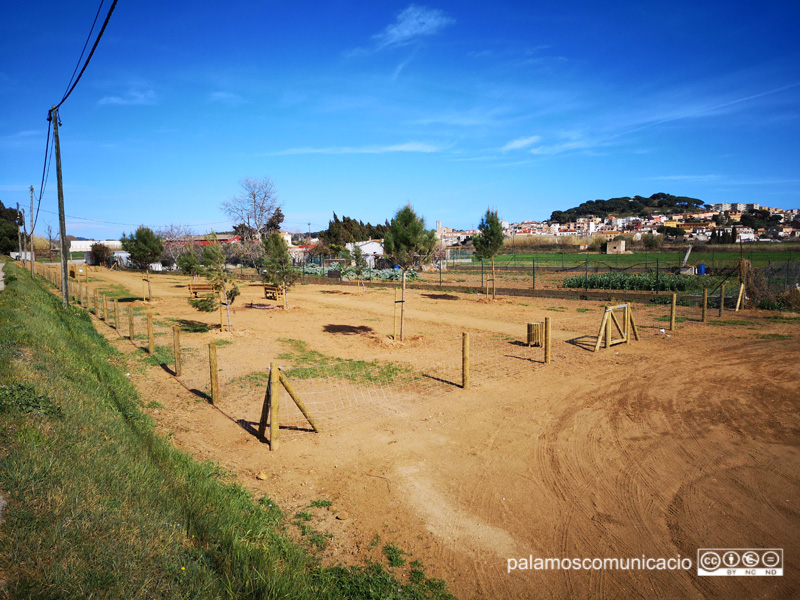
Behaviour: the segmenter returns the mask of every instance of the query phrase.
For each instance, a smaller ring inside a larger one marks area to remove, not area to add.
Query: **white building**
[[[355,247],[359,247],[367,264],[371,268],[375,268],[378,259],[384,255],[384,250],[382,242],[379,240],[369,240],[369,241],[349,243],[344,246],[353,254]]]
[[[93,244],[98,243],[103,244],[113,251],[122,250],[122,244],[120,240],[76,240],[70,242],[70,247],[69,252],[89,252]]]

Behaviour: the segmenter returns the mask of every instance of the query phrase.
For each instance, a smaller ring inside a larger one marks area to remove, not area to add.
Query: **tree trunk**
[[[222,296],[224,299],[226,312],[228,323],[229,328],[229,332],[232,332],[232,324],[230,314],[229,303],[227,295],[227,289],[223,281],[222,288]]]
[[[404,268],[402,272],[401,295],[401,305],[400,338],[400,342],[404,341],[404,314],[405,300],[406,278],[406,271]]]

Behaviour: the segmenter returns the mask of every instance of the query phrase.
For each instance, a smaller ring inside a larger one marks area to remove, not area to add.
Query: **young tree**
[[[240,181],[241,190],[239,194],[228,201],[223,202],[222,206],[223,210],[237,224],[237,233],[243,236],[241,241],[248,241],[244,238],[249,238],[261,241],[268,225],[273,217],[277,220],[276,213],[279,209],[279,203],[274,184],[270,178],[266,177],[260,180],[245,178]]]
[[[435,231],[425,229],[424,217],[418,217],[410,204],[397,211],[384,238],[384,250],[387,256],[402,270],[401,299],[400,340],[404,341],[404,314],[406,281],[407,271],[412,268],[417,267],[430,261],[436,242]]]
[[[213,287],[215,295],[189,300],[190,304],[196,309],[206,312],[211,312],[224,304],[228,323],[229,331],[233,331],[230,312],[230,307],[240,292],[234,278],[233,274],[227,272],[225,268],[225,257],[214,233],[211,243],[203,249],[202,260],[205,265],[204,273]]]
[[[363,282],[363,278],[367,268],[367,262],[364,257],[362,248],[356,244],[352,253],[353,267],[353,272],[359,283],[363,293],[365,293],[365,286]]]
[[[497,211],[487,210],[482,218],[478,227],[481,234],[473,238],[473,243],[475,250],[475,256],[481,259],[490,259],[492,270],[492,298],[495,299],[496,291],[495,257],[503,245],[504,237],[502,226],[498,217]]]
[[[264,281],[283,288],[284,292],[284,309],[288,309],[288,289],[293,285],[301,274],[293,267],[287,244],[283,237],[278,233],[272,233],[264,242],[265,257],[266,257],[264,273],[263,277]]]
[[[148,285],[148,301],[152,299],[152,294],[149,269],[150,264],[159,261],[163,250],[163,244],[161,238],[155,234],[152,230],[142,225],[129,237],[123,233],[121,240],[123,250],[129,252],[131,262],[135,267],[146,271],[146,278]]]
[[[97,265],[102,265],[107,266],[109,258],[112,256],[112,250],[107,246],[98,242],[93,244],[90,249],[90,255],[93,263]]]
[[[199,258],[198,253],[193,244],[183,247],[183,251],[181,255],[177,257],[176,263],[178,267],[184,274],[192,276],[192,283],[196,281],[197,276],[203,272],[203,268]]]

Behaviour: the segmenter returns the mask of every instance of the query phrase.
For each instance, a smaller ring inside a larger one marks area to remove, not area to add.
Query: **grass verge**
[[[9,263],[5,271],[17,276],[0,295],[0,433],[0,489],[7,502],[0,540],[0,566],[11,598],[452,598],[440,580],[404,580],[381,565],[321,568],[318,556],[291,541],[271,501],[254,502],[249,492],[230,481],[215,463],[198,463],[155,433],[152,421],[142,413],[140,396],[119,367],[126,360],[93,329],[89,316],[80,308],[63,309],[58,298]]]

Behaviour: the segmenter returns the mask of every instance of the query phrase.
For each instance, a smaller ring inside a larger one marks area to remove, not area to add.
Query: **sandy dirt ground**
[[[800,553],[800,320],[758,311],[726,312],[723,325],[701,324],[698,309],[680,307],[676,331],[665,330],[668,307],[634,305],[642,340],[591,352],[604,308],[593,302],[524,298],[487,302],[474,295],[408,291],[406,343],[391,341],[394,290],[374,289],[363,295],[351,287],[296,285],[289,294],[290,310],[246,308],[249,302],[268,304],[257,285],[245,286],[232,316],[234,332],[220,332],[217,313],[200,313],[187,305],[187,277],[165,274],[153,276],[154,301],[122,303],[154,314],[161,327],[159,344],[167,345],[167,324],[208,324],[181,333],[188,350],[183,384],[164,369],[129,358],[131,377],[141,391],[145,409],[182,449],[203,460],[216,461],[259,498],[267,494],[291,517],[318,498],[333,501],[329,510],[313,509],[313,528],[332,535],[324,560],[360,564],[390,542],[424,563],[427,575],[444,578],[458,598],[787,598],[800,596],[797,557]],[[492,381],[474,381],[470,390],[456,388],[366,420],[316,434],[286,436],[275,453],[241,423],[257,421],[265,386],[235,384],[238,377],[263,370],[287,350],[287,338],[305,342],[310,350],[345,359],[372,357],[457,337],[464,331],[496,333],[523,339],[526,323],[548,317],[553,319],[553,363],[498,374]],[[698,548],[784,548],[786,574],[781,577],[698,577],[695,570]],[[508,570],[509,558],[691,558],[691,570]],[[198,395],[208,387],[205,345],[214,340],[228,342],[218,347],[223,384],[221,401],[215,407]],[[138,294],[142,288],[140,273],[92,272],[90,288],[121,285]],[[142,352],[99,319],[95,326],[127,355]]]

